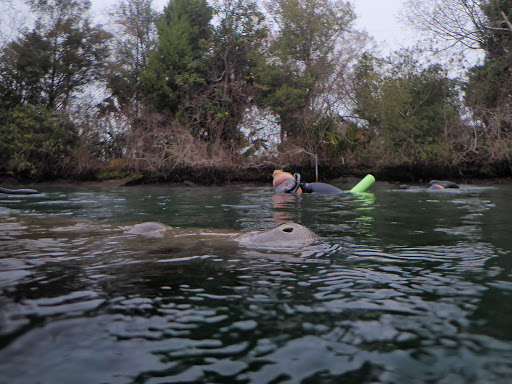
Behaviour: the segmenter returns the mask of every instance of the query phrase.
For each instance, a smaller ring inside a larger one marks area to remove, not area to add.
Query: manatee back
[[[137,224],[124,233],[136,235],[141,235],[147,237],[162,237],[165,232],[172,228],[161,223],[153,222],[147,222],[143,223]]]
[[[266,231],[251,233],[244,235],[239,238],[239,244],[247,247],[273,249],[292,248],[297,249],[309,245],[320,242],[321,238],[309,229],[299,224],[293,223],[285,223],[273,229]]]

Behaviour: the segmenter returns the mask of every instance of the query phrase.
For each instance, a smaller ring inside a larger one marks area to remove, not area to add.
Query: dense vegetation
[[[162,14],[153,10],[151,0],[121,1],[114,7],[107,28],[91,20],[89,0],[29,0],[34,24],[8,36],[3,33],[0,47],[0,175],[43,181],[54,178],[98,179],[140,176],[147,180],[222,182],[228,180],[264,180],[275,166],[310,173],[316,158],[325,177],[370,171],[389,178],[466,177],[510,176],[512,168],[512,0],[465,1],[461,0],[409,1],[411,22],[424,33],[438,37],[431,46],[421,45],[421,49],[394,52],[381,58],[368,35],[354,28],[356,17],[350,2],[339,0],[275,0],[266,3],[249,0],[170,0]],[[464,69],[453,62],[435,62],[435,52],[447,52],[438,43],[459,47],[463,58],[468,49],[482,52],[483,60]],[[10,0],[0,0],[8,8]]]

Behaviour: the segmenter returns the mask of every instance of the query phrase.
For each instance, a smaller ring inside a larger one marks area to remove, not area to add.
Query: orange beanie
[[[273,187],[275,188],[282,182],[287,179],[291,179],[295,184],[295,178],[291,173],[280,170],[275,170],[273,173]],[[302,193],[302,191],[300,187],[299,187],[297,191],[298,194]]]

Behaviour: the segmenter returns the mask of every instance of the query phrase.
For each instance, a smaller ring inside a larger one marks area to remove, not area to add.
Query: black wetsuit
[[[294,194],[298,192],[299,186],[303,193],[330,194],[340,194],[344,192],[340,189],[329,184],[316,182],[312,183],[302,183],[300,174],[296,173],[294,175],[294,179],[288,178],[280,182],[275,188],[276,194],[289,193]]]
[[[454,188],[458,189],[459,187],[457,184],[451,181],[447,181],[431,180],[429,183],[429,189],[434,190],[441,190],[450,188]]]
[[[340,194],[344,192],[338,188],[331,185],[329,184],[316,182],[314,183],[301,183],[300,186],[303,192],[306,193],[331,194]]]

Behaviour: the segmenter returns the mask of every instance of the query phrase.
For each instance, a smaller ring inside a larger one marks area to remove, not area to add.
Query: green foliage
[[[447,78],[445,71],[438,65],[432,65],[424,69],[407,54],[389,60],[379,60],[367,55],[362,58],[357,69],[357,85],[355,93],[356,106],[354,112],[366,122],[366,128],[375,145],[380,146],[389,161],[411,163],[427,163],[435,159],[443,161],[449,154],[449,137],[456,128],[460,120],[459,113],[460,105],[456,88],[456,82]]]
[[[68,172],[72,166],[66,162],[77,137],[69,114],[74,96],[80,91],[98,81],[103,79],[106,59],[109,53],[108,44],[111,35],[98,26],[92,25],[86,14],[90,6],[90,1],[68,0],[33,0],[28,2],[37,18],[33,30],[22,31],[20,37],[6,45],[0,53],[0,113],[2,117],[0,124],[0,162],[1,172],[36,179],[55,178]]]
[[[3,114],[0,126],[0,166],[0,172],[32,179],[45,179],[58,177],[63,175],[63,171],[67,168],[68,157],[76,136],[70,131],[69,127],[54,116],[45,108],[20,105]]]
[[[278,52],[279,58],[286,58],[287,64],[294,65],[304,63],[309,67],[333,53],[334,46],[339,38],[348,30],[355,17],[347,3],[341,1],[325,0],[311,0],[307,1],[289,0],[278,0],[272,3],[271,8],[280,28],[280,34],[274,45],[274,49]]]
[[[269,7],[278,29],[277,34],[270,45],[265,63],[259,69],[256,84],[259,90],[257,97],[258,104],[270,108],[280,116],[282,140],[288,139],[312,152],[316,152],[330,126],[319,122],[335,121],[339,112],[335,106],[342,92],[343,84],[341,79],[347,71],[351,58],[357,48],[347,46],[345,42],[355,17],[349,3],[333,0],[312,0],[308,1],[286,0],[275,0]],[[353,32],[352,39],[357,40],[362,37]],[[365,40],[360,40],[360,47],[365,46]]]
[[[239,130],[239,126],[255,90],[253,86],[257,63],[263,61],[262,48],[268,33],[264,16],[259,10],[256,0],[213,0],[212,3],[215,19],[220,21],[215,25],[207,61],[209,83],[201,97],[208,100],[197,106],[192,103],[187,110],[190,117],[198,107],[203,112],[199,124],[205,127],[205,138],[214,142],[219,140],[237,146],[242,142],[242,136]]]
[[[269,107],[278,114],[288,115],[298,110],[306,108],[306,95],[307,91],[306,84],[302,83],[300,74],[288,72],[281,64],[264,65],[258,69],[258,75],[259,81],[255,84],[259,90],[259,104],[265,107]]]
[[[121,179],[129,177],[134,176],[131,171],[129,167],[128,161],[125,159],[116,158],[109,161],[104,165],[100,167],[96,174],[96,179],[100,180]],[[142,175],[135,175],[139,177]]]
[[[142,77],[148,103],[158,111],[169,113],[189,127],[194,137],[213,143],[219,141],[236,146],[242,141],[239,125],[252,94],[253,70],[260,54],[260,47],[267,34],[263,14],[258,11],[256,2],[248,0],[230,0],[212,1],[211,7],[201,0],[188,1],[182,0],[171,0],[164,13],[164,21],[160,24],[159,31],[160,40],[156,50],[150,57],[149,65]],[[210,22],[214,15],[216,22],[213,26]]]
[[[160,16],[151,6],[152,0],[131,0],[121,2],[111,15],[115,24],[114,51],[117,59],[109,64],[107,79],[109,88],[116,99],[124,106],[131,100],[140,101],[141,74],[148,64],[150,52],[156,47],[157,39],[157,26]]]
[[[20,103],[45,106],[51,109],[65,109],[69,104],[74,93],[92,81],[100,79],[103,75],[104,63],[109,51],[107,43],[111,36],[99,27],[92,26],[85,15],[90,2],[81,2],[77,0],[59,0],[37,1],[33,0],[33,9],[37,16],[36,27],[31,31],[25,32],[18,40],[11,42],[0,54],[0,99],[4,108],[8,109]]]
[[[205,75],[204,60],[208,47],[208,42],[211,35],[210,22],[212,15],[212,10],[205,0],[171,0],[165,9],[163,19],[158,28],[159,38],[157,49],[150,54],[148,66],[141,76],[147,102],[159,112],[167,111],[173,114],[177,113],[187,94],[192,92],[206,82]]]
[[[497,0],[483,3],[482,9],[491,28],[485,28],[483,32],[485,38],[482,47],[485,52],[485,58],[483,64],[472,67],[468,72],[468,80],[465,87],[465,103],[472,111],[476,121],[475,130],[474,151],[490,160],[502,159],[509,160],[510,152],[508,145],[512,138],[512,29],[510,22],[512,15],[512,0]]]
[[[116,15],[120,33],[113,45],[115,57],[108,61],[110,35],[89,21],[87,12],[91,2],[79,0],[29,0],[37,20],[32,30],[20,31],[19,38],[4,45],[0,53],[1,172],[38,178],[62,175],[63,159],[73,152],[76,174],[110,178],[128,174],[131,170],[124,156],[134,156],[139,164],[152,157],[150,169],[168,170],[178,164],[188,164],[198,156],[209,161],[223,149],[226,162],[252,139],[253,150],[265,147],[265,139],[245,137],[240,128],[247,110],[256,106],[269,111],[281,125],[282,148],[299,147],[302,153],[316,154],[324,162],[357,158],[357,153],[372,155],[364,159],[390,164],[446,162],[455,146],[481,154],[493,153],[492,144],[500,141],[502,156],[509,156],[512,141],[511,72],[512,32],[505,20],[511,20],[512,0],[484,1],[482,7],[488,20],[478,37],[487,53],[484,62],[469,71],[465,101],[477,118],[470,149],[468,136],[461,128],[459,88],[440,65],[421,66],[410,51],[382,59],[361,55],[367,41],[365,35],[353,30],[355,15],[349,2],[342,0],[277,0],[267,3],[266,13],[261,12],[257,0],[170,0],[162,15],[151,10],[151,0],[136,0],[120,3]],[[73,98],[97,81],[105,82],[111,93],[100,109],[87,106],[81,111],[94,110],[96,121],[84,113],[78,143],[72,129],[54,116],[67,115],[69,120],[74,107]],[[254,131],[264,131],[263,124],[254,124]],[[479,140],[487,135],[487,146],[482,147]],[[355,118],[344,117],[350,109]]]
[[[50,43],[46,41],[38,34],[34,32],[26,34],[17,41],[11,42],[3,52],[0,58],[0,94],[3,109],[10,109],[21,103],[40,105],[46,104],[45,100],[45,96],[42,92],[42,84],[46,74],[50,71],[51,67]]]
[[[489,110],[501,114],[510,114],[512,111],[509,106],[512,98],[510,91],[512,84],[512,28],[505,22],[504,15],[510,20],[512,16],[512,0],[497,0],[486,2],[482,5],[482,9],[492,27],[485,30],[486,38],[482,47],[486,53],[484,63],[471,68],[468,74],[468,81],[465,87],[467,104],[472,108],[476,115],[488,125],[492,119],[488,115]],[[512,125],[509,123],[499,128],[512,132]]]

